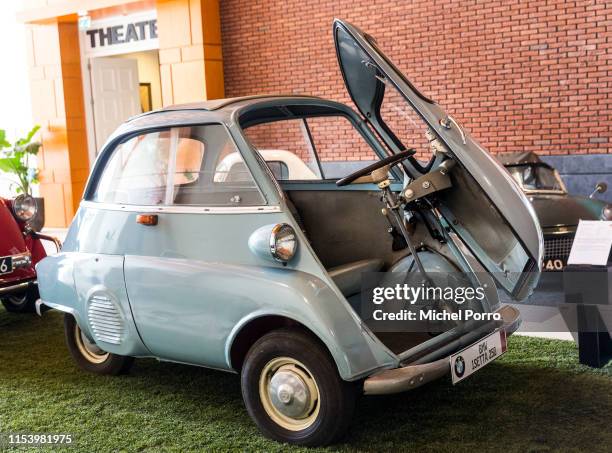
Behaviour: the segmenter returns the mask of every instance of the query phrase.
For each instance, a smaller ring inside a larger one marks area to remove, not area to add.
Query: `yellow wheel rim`
[[[287,357],[279,357],[268,362],[264,367],[261,373],[259,383],[259,394],[264,409],[269,417],[277,424],[283,428],[292,431],[300,431],[310,427],[315,421],[320,411],[320,393],[316,382],[308,368],[295,359]]]
[[[108,358],[109,354],[98,347],[96,344],[89,340],[81,330],[78,325],[75,324],[74,335],[75,342],[79,351],[84,358],[88,361],[94,364],[100,364],[104,362]]]

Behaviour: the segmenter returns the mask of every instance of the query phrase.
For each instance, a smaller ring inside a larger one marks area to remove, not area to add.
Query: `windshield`
[[[565,192],[565,188],[559,177],[555,170],[543,165],[522,165],[516,166],[508,167],[508,171],[521,187],[524,191],[548,191]]]
[[[373,38],[364,34],[354,27],[337,21],[335,31],[336,49],[344,80],[352,99],[359,110],[376,131],[394,154],[412,148],[416,149],[416,155],[403,163],[404,169],[410,177],[415,178],[429,170],[433,161],[434,142],[439,136],[439,121],[448,116],[440,106],[420,92],[398,69],[378,47]]]
[[[416,150],[415,158],[423,165],[427,165],[434,156],[438,142],[433,140],[436,138],[422,118],[417,113],[406,101],[402,94],[386,79],[380,79],[385,86],[384,94],[379,109],[379,118],[394,135],[398,143],[401,143],[401,149],[409,149],[411,148]]]

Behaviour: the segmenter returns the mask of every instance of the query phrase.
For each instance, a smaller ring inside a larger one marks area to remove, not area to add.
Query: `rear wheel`
[[[111,353],[102,350],[82,332],[75,319],[72,315],[66,314],[64,318],[64,323],[66,342],[69,350],[73,358],[79,367],[86,371],[104,375],[117,375],[127,373],[133,364],[135,358]]]
[[[1,301],[7,311],[14,313],[33,313],[35,310],[35,304],[39,297],[38,289],[35,285],[31,285],[25,292],[14,295],[3,297]]]
[[[267,334],[256,342],[248,352],[241,374],[242,393],[245,404],[250,415],[266,436],[279,441],[309,446],[317,446],[329,444],[344,434],[350,423],[355,403],[355,385],[342,380],[338,374],[336,366],[326,349],[314,338],[306,332],[296,329],[281,329]]]

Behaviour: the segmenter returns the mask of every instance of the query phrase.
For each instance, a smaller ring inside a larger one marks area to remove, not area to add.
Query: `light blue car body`
[[[235,116],[242,109],[257,103],[282,104],[283,98],[250,98],[227,102],[225,107],[215,110],[216,104],[189,106],[135,118],[124,125],[111,137],[101,151],[87,186],[92,185],[117,139],[131,133],[168,125],[222,123],[229,129],[268,204],[250,212],[206,212],[205,208],[179,213],[171,208],[112,206],[83,201],[69,229],[61,253],[47,258],[37,268],[42,299],[46,305],[73,315],[83,331],[104,350],[116,354],[160,359],[232,371],[231,348],[238,333],[253,320],[266,316],[281,316],[296,321],[309,329],[326,345],[336,362],[342,378],[351,380],[370,374],[373,370],[397,366],[399,359],[368,330],[332,281],[301,233],[273,179],[252,150],[236,125]],[[259,229],[265,230],[279,223],[291,224],[300,235],[297,255],[286,265],[275,261],[270,254],[250,247]],[[117,345],[99,341],[92,330],[88,317],[88,308],[97,295],[111,299],[124,321],[121,341]],[[357,120],[356,114],[340,104],[309,97],[292,97],[290,102],[334,105]],[[160,223],[154,228],[138,225],[135,218],[139,212],[156,212]],[[334,182],[323,182],[316,187],[336,188]],[[374,185],[363,185],[357,190],[376,190]]]
[[[238,338],[260,319],[290,319],[310,331],[324,344],[336,363],[340,376],[347,381],[368,377],[378,370],[398,367],[410,354],[395,354],[372,333],[343,295],[319,260],[290,211],[282,189],[258,153],[247,140],[240,126],[240,116],[254,109],[287,104],[332,108],[349,119],[381,158],[386,156],[384,148],[366,122],[355,112],[342,104],[311,97],[269,97],[261,96],[177,106],[135,117],[120,127],[102,148],[87,185],[84,198],[70,227],[60,254],[45,258],[37,267],[41,299],[45,305],[72,314],[83,332],[103,350],[120,355],[147,357],[232,371],[240,366],[234,362],[234,348]],[[91,201],[89,196],[117,143],[133,134],[163,127],[220,123],[226,128],[254,178],[265,202],[255,207],[219,209],[198,207],[109,205]],[[458,161],[469,171],[519,237],[525,251],[533,260],[536,272],[541,253],[541,232],[529,203],[504,170],[468,135],[467,147],[457,146],[458,137],[455,131],[448,132],[435,125]],[[452,231],[453,213],[442,210],[439,214],[445,241],[456,266],[474,282],[478,272],[493,272],[475,238],[459,226]],[[269,252],[269,232],[275,224],[293,225],[298,241],[297,254],[286,264],[274,260]],[[374,184],[364,184],[336,187],[333,180],[304,184],[301,190],[378,190]],[[427,270],[445,272],[455,269],[439,254],[423,252],[420,258]],[[537,285],[537,274],[515,283],[515,297],[524,298]],[[143,213],[158,214],[159,222],[154,228],[138,224],[135,216]],[[499,309],[497,293],[493,290],[487,296],[485,312]],[[110,337],[103,315],[109,308],[120,321],[110,325]],[[464,243],[471,247],[473,254],[465,250]],[[327,221],[343,222],[340,218]]]

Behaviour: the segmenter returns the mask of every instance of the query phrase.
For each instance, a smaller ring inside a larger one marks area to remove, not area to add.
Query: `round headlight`
[[[278,261],[285,263],[289,261],[294,256],[297,249],[297,238],[294,230],[289,224],[277,224],[272,228],[270,239],[270,248],[272,256]]]
[[[14,199],[12,203],[13,209],[14,214],[17,219],[23,222],[28,222],[36,215],[37,209],[36,200],[35,202],[34,198],[28,195],[23,194],[18,196]]]
[[[612,205],[608,204],[602,209],[601,218],[603,220],[608,221],[612,221]]]

